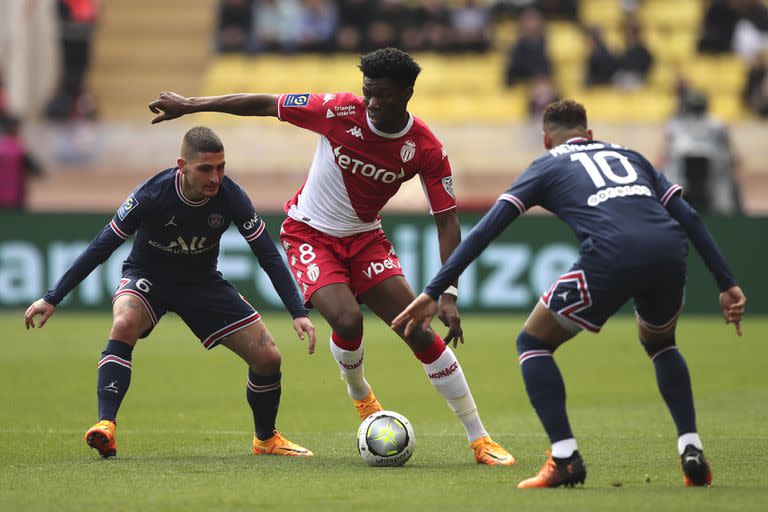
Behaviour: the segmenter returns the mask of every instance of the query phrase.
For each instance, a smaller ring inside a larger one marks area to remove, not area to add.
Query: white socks
[[[331,352],[340,369],[341,376],[347,385],[347,390],[350,397],[356,400],[362,400],[367,396],[371,389],[364,377],[363,365],[364,351],[362,343],[356,350],[352,351],[345,350],[337,346],[331,338],[330,343]]]
[[[551,445],[551,453],[552,457],[561,459],[570,457],[577,449],[577,444],[574,438],[567,439],[556,442]]]
[[[422,363],[433,386],[445,399],[449,406],[458,417],[464,426],[469,443],[481,437],[488,435],[479,417],[476,405],[458,361],[450,348],[447,347],[437,360],[428,364]]]
[[[680,436],[678,440],[678,451],[680,455],[682,455],[686,446],[691,444],[700,450],[703,450],[703,446],[700,438],[698,433],[693,433],[687,433]]]

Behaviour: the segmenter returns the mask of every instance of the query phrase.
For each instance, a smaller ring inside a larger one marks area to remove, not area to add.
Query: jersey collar
[[[195,201],[191,200],[184,196],[182,189],[182,175],[181,171],[177,169],[175,180],[175,188],[178,196],[183,203],[190,206],[197,207],[204,205],[211,199],[207,197],[199,201]]]
[[[580,142],[589,142],[589,139],[582,137],[574,137],[572,138],[567,140],[564,144],[568,144]]]
[[[381,137],[394,139],[399,138],[406,134],[411,128],[414,120],[412,115],[408,112],[408,121],[403,129],[399,132],[395,133],[391,133],[383,132],[375,128],[366,111],[366,118],[367,124],[370,130],[377,135]]]

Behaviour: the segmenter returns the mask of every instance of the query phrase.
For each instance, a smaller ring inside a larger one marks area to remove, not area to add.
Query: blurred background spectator
[[[653,64],[653,56],[642,40],[641,29],[635,22],[627,22],[624,29],[625,39],[625,44],[623,52],[618,57],[616,74],[614,77],[614,81],[617,86],[626,89],[632,89],[642,86],[645,82]]]
[[[248,49],[252,30],[253,12],[252,0],[221,0],[218,13],[217,50],[222,53],[237,52],[242,52]]]
[[[708,98],[699,91],[689,90],[683,95],[680,113],[669,121],[666,130],[663,169],[669,180],[682,186],[687,200],[692,206],[701,213],[733,214],[742,213],[739,185],[736,176],[738,162],[733,150],[725,125],[708,114]]]
[[[38,176],[42,174],[42,168],[33,156],[28,152],[20,135],[20,124],[18,118],[5,114],[0,114],[0,184],[0,209],[9,209],[20,210],[26,207],[26,181],[29,176]]]
[[[538,9],[528,8],[521,13],[519,21],[520,35],[508,53],[505,76],[506,84],[510,86],[533,78],[552,77],[552,66],[547,51],[547,45],[544,19]]]
[[[97,14],[97,4],[95,0],[58,0],[58,14],[60,34],[61,61],[62,63],[59,82],[56,92],[46,107],[46,116],[53,120],[64,120],[74,116],[94,117],[96,113],[95,103],[85,88],[85,76],[90,63],[91,45]]]
[[[585,86],[588,87],[599,85],[606,85],[611,84],[615,73],[617,69],[617,60],[607,46],[602,35],[602,31],[598,28],[594,27],[586,30],[585,35],[587,43],[587,57],[585,77]]]
[[[701,33],[698,45],[699,51],[703,53],[727,53],[731,51],[734,31],[739,18],[739,13],[738,8],[739,0],[712,0],[707,10],[701,28]]]

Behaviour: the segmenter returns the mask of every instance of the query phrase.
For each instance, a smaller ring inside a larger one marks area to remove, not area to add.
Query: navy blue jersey
[[[224,175],[218,192],[215,196],[194,202],[182,194],[182,174],[177,168],[171,168],[157,174],[137,187],[117,211],[110,223],[110,227],[120,238],[126,239],[135,233],[135,239],[132,250],[125,263],[127,268],[140,268],[151,275],[171,276],[176,280],[193,279],[196,274],[215,271],[219,252],[219,243],[222,235],[233,221],[247,241],[255,240],[266,228],[243,189],[228,177]]]
[[[123,273],[137,273],[143,277],[161,278],[164,282],[187,283],[202,282],[201,277],[217,275],[216,267],[221,237],[233,221],[271,281],[281,299],[294,318],[309,314],[299,297],[292,277],[260,218],[243,189],[228,177],[223,176],[218,192],[215,196],[194,202],[182,194],[182,173],[175,167],[159,173],[140,185],[130,194],[109,223],[74,262],[43,299],[55,306],[130,236],[136,234],[132,250],[123,267]]]
[[[672,184],[651,165],[642,155],[614,144],[578,139],[555,147],[533,162],[529,167],[500,198],[513,204],[522,213],[534,205],[540,205],[555,214],[572,228],[580,240],[582,255],[598,258],[619,267],[665,260],[678,260],[686,256],[687,242],[684,231],[665,207],[668,201],[682,190],[680,186]]]

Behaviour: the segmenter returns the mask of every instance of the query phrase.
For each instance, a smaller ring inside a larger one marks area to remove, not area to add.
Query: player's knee
[[[519,334],[517,340],[517,346],[518,354],[521,355],[524,353],[534,351],[542,351],[555,352],[557,345],[548,343],[539,339],[523,330]]]
[[[271,346],[257,352],[247,361],[251,369],[258,374],[263,375],[273,375],[280,371],[281,365],[281,355],[274,344]]]
[[[128,343],[135,341],[142,334],[142,320],[139,314],[122,314],[114,318],[110,338],[122,341]]]
[[[413,329],[408,337],[403,337],[413,352],[422,352],[430,348],[435,342],[435,333],[430,330],[432,329],[424,329],[419,326],[419,327]]]
[[[674,333],[655,333],[649,331],[641,333],[640,342],[649,357],[653,358],[659,353],[676,345],[676,341]]]
[[[363,317],[359,309],[350,311],[340,311],[329,318],[326,318],[335,333],[341,338],[345,340],[353,340],[362,336],[363,328]]]

